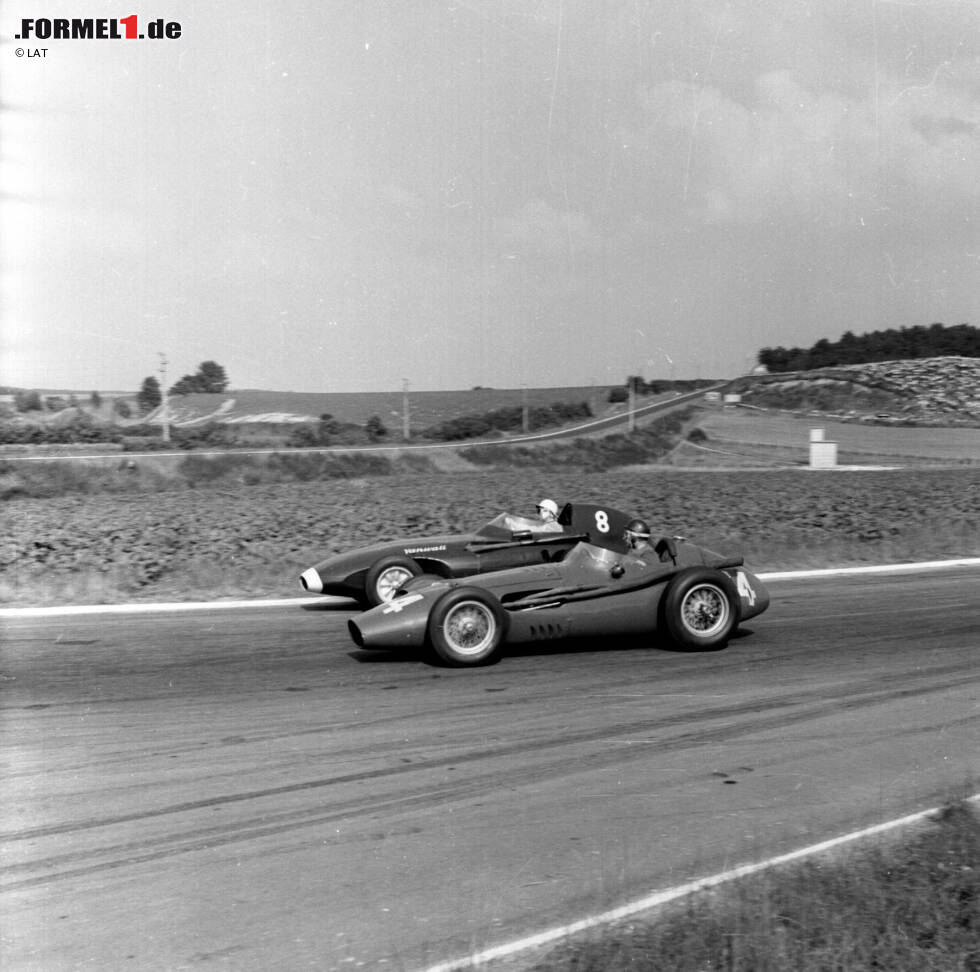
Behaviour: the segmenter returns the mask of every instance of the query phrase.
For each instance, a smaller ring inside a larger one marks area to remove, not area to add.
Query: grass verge
[[[882,972],[973,972],[980,970],[980,822],[975,805],[959,800],[898,842],[894,837],[873,846],[738,880],[721,891],[707,892],[692,897],[659,919],[618,925],[585,941],[569,942],[553,950],[533,965],[533,972],[808,972],[875,970]]]

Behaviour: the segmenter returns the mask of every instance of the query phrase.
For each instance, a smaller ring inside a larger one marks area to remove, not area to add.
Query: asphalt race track
[[[4,636],[0,662],[3,798],[0,820],[0,948],[5,972],[138,969],[420,969],[607,909],[654,891],[934,805],[953,793],[980,790],[980,586],[976,567],[914,575],[854,576],[773,582],[773,605],[723,651],[691,654],[643,644],[581,644],[513,651],[494,667],[472,670],[438,669],[419,656],[357,651],[345,631],[349,610],[293,606],[185,613],[0,619]]]

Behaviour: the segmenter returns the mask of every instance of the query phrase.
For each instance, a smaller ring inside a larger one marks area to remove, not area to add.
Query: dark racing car
[[[575,637],[605,639],[614,636],[663,635],[682,648],[703,649],[723,647],[740,622],[764,612],[770,598],[760,579],[744,568],[742,558],[727,558],[677,538],[664,538],[642,556],[582,541],[560,561],[478,575],[462,581],[420,578],[408,582],[390,602],[372,609],[347,622],[356,646],[367,649],[429,648],[443,664],[460,667],[487,664],[497,657],[503,646]]]
[[[509,514],[501,514],[472,534],[398,540],[342,553],[325,559],[301,574],[301,586],[308,592],[354,597],[369,607],[387,602],[404,583],[422,574],[443,578],[461,577],[507,568],[560,561],[580,541],[587,540],[600,547],[623,550],[622,532],[630,517],[623,513],[605,506],[569,503],[564,506],[555,523],[546,526],[541,520]]]

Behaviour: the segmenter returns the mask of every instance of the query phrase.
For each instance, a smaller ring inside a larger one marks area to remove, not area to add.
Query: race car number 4
[[[387,614],[400,612],[404,608],[422,599],[422,594],[408,594],[391,600],[382,610],[382,613]]]
[[[749,582],[745,573],[739,570],[736,575],[736,585],[739,595],[748,599],[750,606],[754,606],[756,601],[756,593]]]

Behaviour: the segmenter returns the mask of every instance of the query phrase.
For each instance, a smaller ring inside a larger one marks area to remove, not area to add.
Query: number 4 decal
[[[743,571],[736,572],[736,584],[739,595],[748,599],[750,606],[754,606],[756,601],[756,593],[750,584],[746,575]]]
[[[382,609],[382,614],[398,613],[404,608],[422,599],[422,595],[413,593],[396,598],[388,602],[386,606]]]

